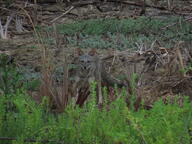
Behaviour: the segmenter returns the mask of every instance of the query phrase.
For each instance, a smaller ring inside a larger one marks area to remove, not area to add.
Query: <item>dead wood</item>
[[[123,63],[124,74],[128,76],[127,78],[129,83],[132,74],[135,73],[138,75],[138,79],[136,89],[137,96],[135,104],[135,108],[138,109],[142,100],[145,102],[143,106],[147,108],[151,108],[154,102],[162,98],[166,102],[171,98],[173,102],[175,96],[180,95],[178,103],[182,105],[183,96],[189,96],[192,101],[192,89],[191,91],[192,82],[191,78],[192,78],[191,72],[185,72],[181,71],[188,67],[191,57],[187,49],[180,48],[182,43],[178,42],[174,47],[169,49],[161,47],[157,47],[156,49],[148,49],[141,52],[126,52],[128,51],[112,53],[102,59],[106,62],[109,61],[113,61],[115,56],[115,62],[113,62],[113,65],[116,66],[116,70],[122,69],[120,63]],[[133,90],[129,90],[130,93]],[[113,73],[113,71],[110,72]]]
[[[58,17],[57,17],[50,22],[52,23],[56,22],[55,21],[69,13],[73,8],[74,10],[74,6],[71,6],[68,10]]]
[[[141,3],[129,1],[127,0],[120,0],[122,1],[114,0],[107,0],[105,3],[109,2],[120,3],[128,5],[138,6],[139,7],[143,7],[144,4],[145,6],[145,7],[149,7],[158,9],[163,10],[168,10],[164,7],[158,6],[153,5],[145,4],[142,2]],[[102,5],[103,2],[96,0],[89,0],[85,1],[81,1],[73,2],[72,5],[76,7],[79,7],[87,5],[91,5],[100,4]]]

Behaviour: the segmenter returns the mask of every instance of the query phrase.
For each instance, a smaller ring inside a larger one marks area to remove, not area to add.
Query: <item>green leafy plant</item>
[[[15,92],[17,88],[21,86],[20,80],[21,78],[21,76],[17,70],[16,65],[10,61],[10,57],[7,55],[3,54],[1,55],[0,56],[0,88],[1,92],[4,92],[2,93],[7,94],[11,92]]]
[[[37,104],[26,94],[24,90],[18,89],[16,93],[11,96],[11,100],[15,107],[15,111],[6,111],[6,105],[5,107],[6,98],[3,96],[0,97],[0,137],[9,137],[17,139],[14,143],[25,141],[32,139],[36,141],[36,143],[42,143],[39,141],[48,141],[48,143],[57,143],[62,142],[66,143],[87,144],[91,143],[106,144],[117,143],[136,144],[140,143],[157,144],[161,143],[180,144],[190,144],[191,135],[190,131],[192,127],[192,108],[191,110],[192,103],[186,98],[184,98],[182,107],[177,104],[177,100],[171,104],[164,104],[161,100],[156,102],[151,110],[140,109],[139,111],[135,112],[129,109],[124,99],[127,95],[125,90],[123,90],[120,96],[113,102],[104,106],[102,110],[99,110],[96,105],[95,92],[95,83],[92,87],[91,97],[88,103],[83,108],[75,107],[69,104],[64,113],[55,115],[46,110],[47,108],[46,97],[42,104]],[[0,141],[3,144],[8,144],[13,143],[10,141]]]

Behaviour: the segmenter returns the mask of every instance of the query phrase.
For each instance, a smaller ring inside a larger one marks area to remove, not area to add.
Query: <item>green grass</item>
[[[47,111],[46,104],[44,103],[37,105],[23,90],[19,90],[16,94],[9,95],[9,102],[13,103],[14,107],[13,111],[7,111],[6,107],[7,97],[3,96],[0,97],[0,137],[15,137],[21,140],[28,139],[45,140],[64,141],[65,143],[76,144],[88,144],[92,143],[101,144],[114,144],[118,143],[133,144],[190,144],[191,136],[189,132],[192,128],[192,111],[191,107],[192,105],[186,98],[182,107],[178,106],[177,103],[165,105],[161,100],[155,103],[153,108],[150,110],[141,109],[137,112],[128,109],[124,100],[124,95],[120,98],[110,104],[110,110],[105,110],[99,111],[95,104],[94,98],[86,105],[82,108],[80,108],[69,105],[63,114],[54,115]],[[0,141],[3,144],[10,144],[10,142]],[[93,98],[94,94],[92,94]]]
[[[162,28],[172,23],[178,22],[179,20],[185,24],[183,20],[175,17],[172,17],[164,19],[154,19],[143,17],[139,17],[141,18],[132,19],[134,18],[124,19],[120,19],[122,20],[116,19],[92,19],[84,21],[78,21],[71,24],[67,24],[59,25],[58,28],[60,33],[69,35],[73,35],[79,33],[83,34],[84,35],[104,35],[108,33],[114,34],[118,33],[127,34],[144,33],[148,33],[149,31],[158,32],[160,28]],[[185,26],[185,29],[191,27],[189,23],[188,26]],[[177,25],[172,27],[170,28],[176,29]],[[179,29],[183,29],[183,25],[182,27],[178,27]]]
[[[162,46],[166,47],[170,47],[174,45],[177,41],[181,40],[186,42],[190,42],[192,38],[192,27],[191,23],[184,20],[182,17],[170,17],[165,18],[153,18],[141,17],[134,19],[135,18],[121,19],[94,19],[78,21],[74,22],[74,23],[58,25],[57,29],[60,34],[65,36],[68,40],[68,45],[84,48],[101,48],[99,49],[112,48],[122,50],[128,49],[128,48],[132,49],[136,49],[135,43],[145,43],[149,47],[156,39],[160,42]],[[48,27],[43,30],[52,32],[52,27]],[[164,30],[161,29],[167,26],[173,24],[176,23],[175,25],[171,26]],[[41,30],[41,28],[38,29]]]

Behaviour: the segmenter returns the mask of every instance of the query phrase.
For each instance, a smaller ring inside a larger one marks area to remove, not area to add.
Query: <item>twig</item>
[[[58,17],[57,17],[50,22],[53,23],[57,20],[62,17],[68,13],[73,9],[74,9],[74,6],[71,6],[68,10]]]
[[[0,21],[0,38],[4,39],[8,39],[7,38],[8,27],[14,15],[13,13],[12,15],[7,17],[7,20],[5,25],[3,26],[1,22],[1,18]]]
[[[189,59],[189,61],[191,61],[192,63],[192,57],[187,49],[186,48],[184,49],[185,53]]]
[[[75,2],[71,4],[76,7],[80,7],[86,5],[95,4],[102,3],[100,1],[96,0],[92,0],[88,1],[85,1]],[[132,1],[124,0],[118,0],[120,1],[114,0],[108,0],[105,2],[110,2],[119,3],[131,5],[142,7],[143,7],[143,3],[137,3]],[[150,7],[162,10],[168,10],[164,7],[157,6],[153,5],[150,5],[145,3],[145,7]]]
[[[116,53],[118,52],[116,52],[115,55],[113,55],[106,56],[101,58],[102,62],[103,61],[110,59],[115,57],[113,56],[117,55],[115,56],[120,56],[125,54],[126,52],[130,52],[129,48],[128,50],[127,50],[120,52]]]
[[[17,15],[16,17],[16,22],[15,20],[16,28],[17,32],[21,33],[25,31],[25,28],[23,26],[23,19],[18,17]]]
[[[177,22],[172,24],[166,26],[166,27],[161,28],[161,30],[165,30],[170,27],[177,25],[177,24],[181,22]],[[184,19],[184,21],[188,21],[192,20],[192,17],[191,17]]]
[[[179,65],[181,70],[184,70],[184,64],[183,60],[180,49],[180,45],[184,42],[179,42],[176,48],[176,52],[179,60]],[[185,73],[181,73],[182,77],[185,77],[187,75]]]
[[[50,80],[52,80],[50,76],[50,68],[49,70],[46,66],[47,62],[46,63],[47,57],[47,49],[40,34],[41,33],[38,33],[35,27],[34,22],[33,22],[31,17],[27,11],[23,8],[18,5],[19,8],[24,11],[24,12],[29,19],[33,28],[34,32],[37,37],[38,44],[39,44],[43,47],[41,47],[43,52],[42,53],[42,57],[43,71],[42,69],[43,77],[42,75],[43,82],[41,90],[42,88],[42,90],[45,94],[45,96],[49,96],[50,95],[54,98],[55,98],[54,95],[54,94],[51,84],[52,86],[52,81]],[[58,106],[59,108],[59,105]]]
[[[114,54],[111,66],[109,67],[109,71],[108,71],[110,74],[111,69],[114,64],[116,57],[115,51]]]
[[[24,142],[33,142],[44,143],[46,143],[44,144],[49,143],[62,144],[63,144],[65,143],[61,141],[47,140],[43,140],[29,139],[25,139]],[[0,141],[11,141],[18,140],[18,138],[2,137],[0,137]]]

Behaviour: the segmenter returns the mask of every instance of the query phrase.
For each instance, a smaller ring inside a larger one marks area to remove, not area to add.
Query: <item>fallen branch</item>
[[[150,5],[145,3],[145,5],[143,2],[139,3],[131,1],[125,0],[121,1],[111,0],[106,0],[109,2],[116,2],[125,4],[132,5],[136,6],[143,7],[143,3],[145,6],[145,7],[149,7],[158,9],[163,10],[167,10],[167,8],[160,6]]]
[[[119,1],[115,0],[106,0],[106,4],[108,2],[120,3],[130,5],[136,6],[143,7],[143,5],[145,5],[145,7],[149,7],[158,9],[163,10],[167,10],[167,8],[159,6],[151,5],[145,3],[145,4],[142,2],[143,3],[132,2],[134,1],[123,0]],[[86,1],[74,2],[73,1],[72,6],[77,7],[79,7],[87,5],[89,5],[98,4],[103,3],[97,0],[89,0],[91,1]]]
[[[115,55],[114,54],[103,57],[100,59],[103,61],[113,58],[114,58],[114,56],[121,56],[125,54],[126,52],[130,52],[130,50],[126,50],[121,52],[116,52]]]
[[[177,45],[176,50],[177,58],[178,56],[180,70],[184,70],[185,69],[183,60],[182,55],[180,49],[180,45],[184,42],[180,41]],[[181,76],[184,77],[186,77],[186,74],[182,72],[181,71]]]
[[[24,142],[33,142],[37,143],[35,142],[40,143],[46,143],[44,144],[49,143],[62,144],[64,144],[64,142],[51,140],[41,140],[29,139],[25,139]],[[17,138],[3,137],[0,137],[0,141],[14,141],[19,139]]]
[[[1,18],[0,21],[0,38],[5,39],[9,38],[7,37],[8,29],[10,23],[14,15],[13,13],[12,15],[7,17],[7,20],[5,25],[3,26],[1,22]]]
[[[50,22],[53,23],[58,20],[58,19],[62,17],[68,13],[73,9],[74,9],[74,6],[71,6],[68,10],[58,17],[57,17]]]

